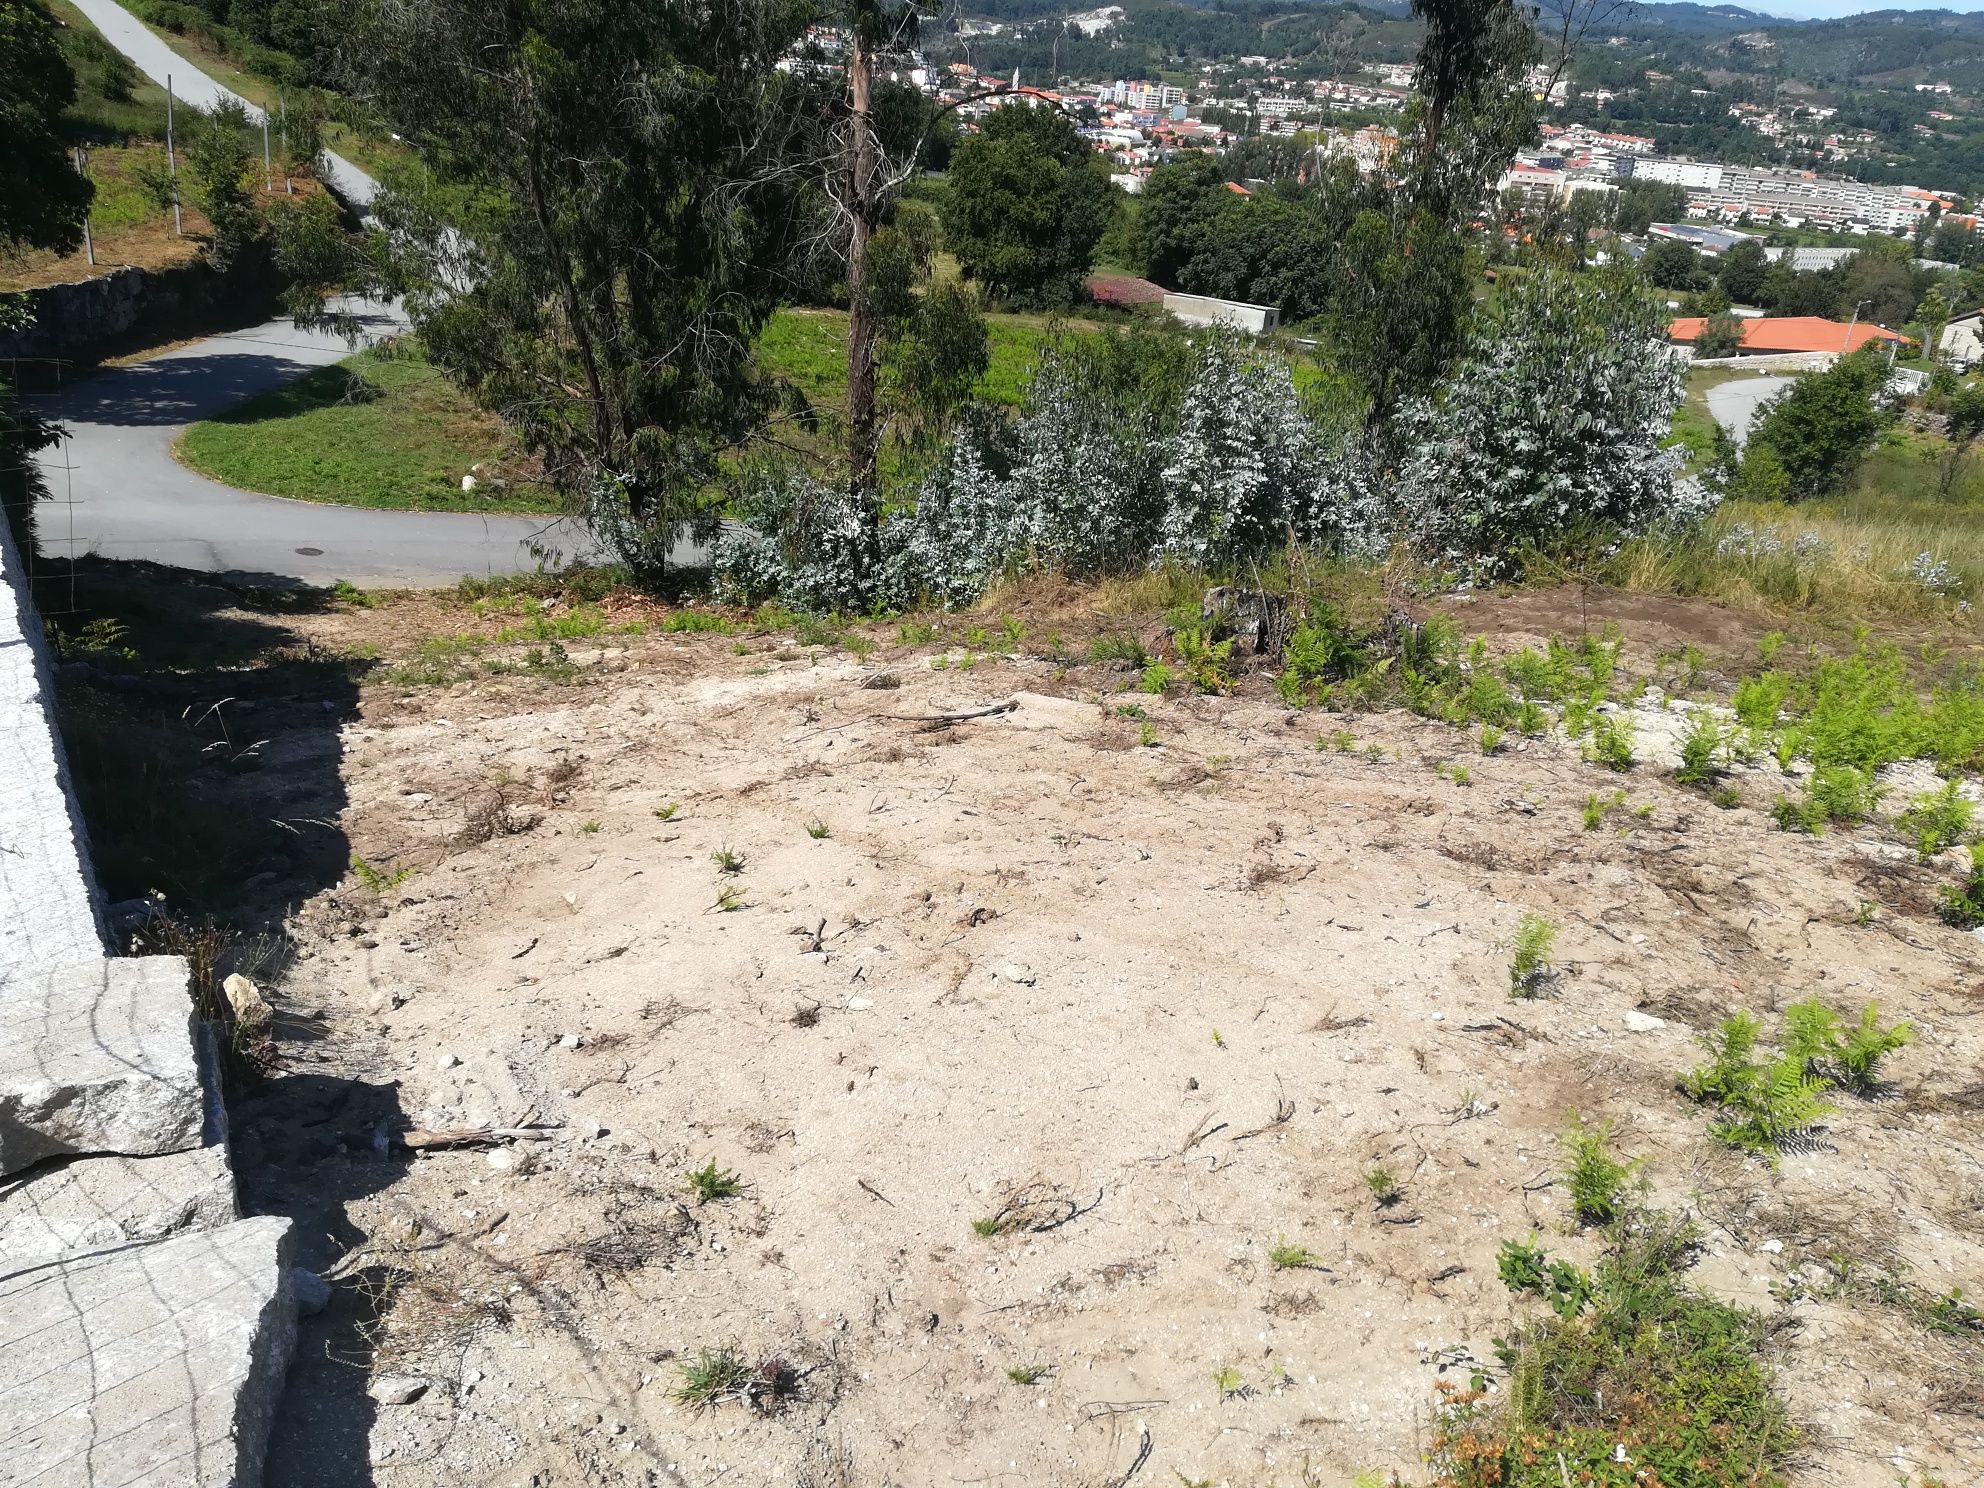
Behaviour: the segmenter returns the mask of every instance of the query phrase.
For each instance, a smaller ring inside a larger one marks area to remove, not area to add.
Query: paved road
[[[1751,378],[1741,378],[1711,387],[1705,395],[1710,412],[1740,447],[1745,442],[1751,423],[1762,404],[1797,380],[1789,376],[1760,376]]]
[[[537,567],[533,544],[570,556],[587,550],[581,533],[557,519],[384,511],[291,501],[239,491],[196,474],[173,460],[170,447],[184,427],[351,353],[344,340],[324,333],[300,332],[281,320],[198,343],[85,379],[36,405],[68,426],[68,440],[38,457],[52,498],[36,518],[41,547],[52,555],[94,553],[247,576],[266,582],[289,580],[418,586],[452,583],[464,575],[509,572]],[[400,328],[392,312],[372,306],[360,314],[372,336]]]
[[[206,109],[227,98],[241,102],[257,122],[264,110],[228,90],[184,59],[115,0],[73,0],[76,6],[113,46],[126,55],[141,72],[163,87],[169,77],[177,98]],[[368,208],[378,190],[377,181],[348,161],[327,151],[332,186],[361,210]]]

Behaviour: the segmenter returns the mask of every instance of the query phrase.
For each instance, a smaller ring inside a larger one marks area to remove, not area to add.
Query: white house
[[[1984,359],[1984,310],[1972,312],[1954,317],[1946,323],[1938,343],[1938,350],[1942,358],[1961,370],[1966,370]]]

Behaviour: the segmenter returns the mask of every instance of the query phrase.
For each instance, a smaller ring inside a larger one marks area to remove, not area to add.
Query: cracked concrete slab
[[[0,1269],[0,1454],[9,1481],[44,1488],[182,1488],[251,1488],[258,1483],[271,1419],[294,1344],[296,1308],[289,1266],[292,1230],[287,1219],[266,1216],[149,1244],[121,1245]]]
[[[192,1229],[216,1228],[239,1218],[233,1177],[224,1145],[211,1145],[180,1153],[151,1157],[95,1156],[43,1164],[0,1181],[0,1266],[128,1241],[161,1239]]]
[[[53,1157],[92,1153],[150,1156],[200,1147],[207,1115],[196,1048],[186,962],[177,956],[94,961],[51,968],[0,972],[0,1174],[13,1173]]]

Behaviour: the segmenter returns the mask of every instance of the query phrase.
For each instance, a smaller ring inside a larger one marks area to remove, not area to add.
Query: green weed
[[[1584,756],[1591,761],[1619,773],[1629,772],[1635,764],[1633,723],[1629,716],[1621,712],[1609,713],[1596,713],[1592,716]]]
[[[382,870],[354,852],[350,859],[350,867],[353,874],[366,889],[376,894],[383,894],[407,881],[417,870],[411,866],[395,871]]]
[[[1917,797],[1897,819],[1897,825],[1914,839],[1919,859],[1926,863],[1950,847],[1961,843],[1969,830],[1976,806],[1962,793],[1957,781],[1951,779],[1935,791]]]
[[[677,817],[679,810],[679,803],[672,801],[654,809],[653,815],[663,821],[671,821]]]
[[[704,1166],[685,1175],[685,1184],[695,1196],[699,1205],[731,1199],[743,1193],[744,1184],[737,1173],[719,1167],[713,1157]]]
[[[1268,1258],[1274,1269],[1322,1269],[1322,1258],[1307,1247],[1278,1239],[1268,1250]]]
[[[1511,995],[1520,998],[1536,997],[1552,976],[1548,958],[1554,947],[1557,931],[1548,918],[1526,911],[1519,922],[1513,939],[1510,972]]]
[[[1008,1366],[1005,1371],[1006,1376],[1012,1383],[1022,1386],[1032,1386],[1048,1375],[1049,1369],[1044,1363]]]
[[[1167,690],[1173,678],[1172,667],[1161,661],[1152,661],[1143,666],[1138,683],[1140,690],[1148,694],[1161,695]]]
[[[746,865],[745,857],[726,845],[721,847],[711,854],[711,861],[721,873],[731,875],[740,874]]]
[[[743,1398],[752,1380],[752,1370],[742,1355],[732,1347],[701,1351],[693,1358],[679,1361],[677,1367],[681,1376],[673,1396],[678,1403],[694,1408],[708,1408],[729,1399]]]
[[[1712,784],[1721,774],[1721,758],[1727,746],[1728,737],[1722,724],[1705,709],[1693,713],[1689,727],[1681,742],[1681,762],[1673,777],[1680,783],[1705,785]]]
[[[824,821],[814,820],[806,825],[805,829],[809,837],[814,840],[824,840],[831,837],[831,829]]]
[[[1389,1208],[1402,1200],[1404,1190],[1396,1176],[1385,1166],[1381,1164],[1371,1168],[1363,1175],[1365,1184],[1378,1208]]]
[[[1869,1001],[1863,1008],[1858,1024],[1846,1025],[1816,998],[1786,1006],[1783,1013],[1785,1033],[1784,1046],[1786,1057],[1800,1061],[1806,1074],[1820,1079],[1828,1085],[1864,1095],[1878,1089],[1877,1065],[1883,1057],[1909,1044],[1914,1038],[1912,1026],[1904,1022],[1884,1029],[1880,1024],[1878,1003]]]

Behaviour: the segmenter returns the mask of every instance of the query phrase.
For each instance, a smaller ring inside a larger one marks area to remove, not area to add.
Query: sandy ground
[[[495,677],[440,690],[369,685],[341,740],[342,831],[381,878],[320,891],[292,917],[279,1073],[234,1106],[250,1203],[297,1216],[337,1299],[307,1330],[274,1448],[271,1482],[407,1485],[1348,1483],[1360,1470],[1420,1474],[1439,1381],[1461,1383],[1525,1308],[1496,1279],[1497,1246],[1540,1230],[1549,1248],[1590,1261],[1596,1242],[1568,1233],[1557,1138],[1574,1112],[1615,1122],[1661,1205],[1698,1215],[1708,1239],[1697,1282],[1768,1313],[1811,1484],[1971,1483],[1984,1456],[1984,1393],[1967,1347],[1874,1300],[1778,1301],[1808,1261],[1846,1255],[1928,1288],[1984,1293],[1978,940],[1937,923],[1930,896],[1950,870],[1920,867],[1878,827],[1792,838],[1768,822],[1773,781],[1743,781],[1748,807],[1721,812],[1649,767],[1615,777],[1550,741],[1483,758],[1469,736],[1404,715],[1295,714],[1269,697],[1119,697],[1129,670],[1024,658],[933,670],[934,645],[853,658],[714,635],[572,646],[583,673],[569,686]],[[1817,995],[1851,1017],[1869,997],[1918,1027],[1887,1100],[1844,1100],[1819,1149],[1771,1168],[1721,1149],[1675,1085],[1718,1016]],[[786,1396],[769,1409],[678,1404],[681,1360],[728,1345]],[[1509,998],[1509,939],[1525,910],[1561,926],[1551,996]],[[483,1124],[556,1127],[549,1140],[409,1155],[396,1134]],[[683,1177],[711,1160],[742,1178],[737,1198],[698,1205]],[[394,634],[389,617],[315,616],[319,638]],[[1634,807],[1585,833],[1581,802],[1618,787]],[[1363,1175],[1382,1164],[1404,1183],[1403,1201],[1379,1210]],[[1282,1239],[1316,1252],[1314,1269],[1274,1270],[1266,1253]],[[268,764],[243,789],[279,790],[284,735],[272,723]],[[1011,701],[1013,708],[943,727],[920,720]],[[1338,726],[1356,734],[1352,753],[1316,747]]]

